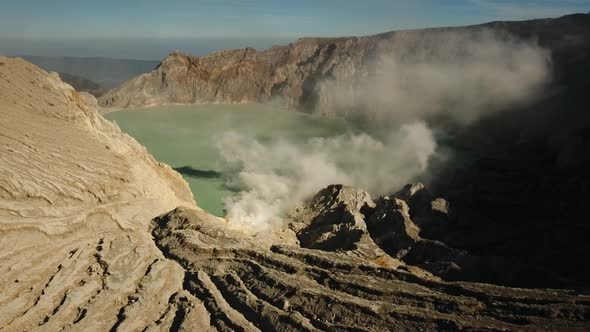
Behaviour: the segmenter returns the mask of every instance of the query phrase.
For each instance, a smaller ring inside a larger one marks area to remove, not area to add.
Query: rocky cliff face
[[[175,52],[169,55],[153,72],[141,75],[125,83],[118,89],[112,90],[100,98],[100,105],[109,108],[127,108],[169,104],[262,102],[278,96],[290,105],[296,106],[305,102],[314,87],[314,81],[324,75],[335,75],[344,74],[355,75],[363,59],[371,56],[379,37],[367,37],[365,38],[343,38],[339,39],[305,38],[287,46],[279,46],[263,51],[257,51],[250,48],[217,52],[204,57],[197,57]]]
[[[403,60],[409,56],[430,57],[429,43],[447,38],[449,33],[475,33],[483,31],[491,31],[508,39],[515,37],[539,42],[541,46],[550,50],[579,47],[590,31],[590,15],[579,14],[560,18],[517,22],[497,22],[476,26],[457,28],[445,28],[392,32],[365,37],[327,38],[303,38],[285,46],[277,46],[260,52],[250,48],[217,52],[203,57],[190,56],[177,52],[171,54],[153,71],[125,82],[120,88],[112,90],[98,100],[102,107],[120,109],[170,104],[263,102],[276,99],[291,107],[307,110],[329,108],[334,102],[333,98],[323,85],[327,82],[335,82],[340,91],[354,91],[357,83],[374,76],[379,71],[378,62],[384,54],[388,56],[402,48],[397,60]]]

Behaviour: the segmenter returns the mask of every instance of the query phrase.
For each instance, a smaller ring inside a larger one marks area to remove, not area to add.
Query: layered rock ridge
[[[401,57],[412,56],[413,48],[418,50],[417,57],[423,59],[432,56],[428,43],[422,44],[421,40],[432,41],[448,38],[451,33],[464,33],[493,32],[509,41],[515,38],[538,42],[540,46],[553,52],[578,48],[590,30],[590,14],[577,14],[554,19],[545,19],[517,22],[494,22],[481,25],[455,28],[443,28],[390,32],[372,36],[331,38],[302,38],[286,46],[277,46],[261,51],[249,48],[222,51],[201,57],[187,55],[177,51],[166,57],[154,71],[133,78],[99,98],[99,106],[109,109],[137,108],[161,105],[212,103],[234,103],[280,101],[282,105],[307,111],[329,109],[335,102],[323,84],[332,81],[339,91],[355,91],[356,84],[376,75],[379,70],[378,63],[383,55],[389,56],[402,46]],[[475,39],[482,37],[475,35]]]

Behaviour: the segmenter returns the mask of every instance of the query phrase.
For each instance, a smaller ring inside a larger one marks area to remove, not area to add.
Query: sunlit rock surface
[[[180,175],[155,160],[135,140],[124,134],[113,124],[105,120],[86,104],[83,98],[69,86],[61,82],[56,74],[49,74],[22,60],[0,57],[0,323],[0,328],[6,331],[54,330],[108,330],[117,322],[120,309],[135,296],[142,300],[141,317],[157,317],[169,307],[168,299],[182,287],[182,273],[177,264],[164,258],[147,232],[149,220],[180,205],[195,206],[190,190]],[[130,331],[135,323],[130,320],[126,326]]]

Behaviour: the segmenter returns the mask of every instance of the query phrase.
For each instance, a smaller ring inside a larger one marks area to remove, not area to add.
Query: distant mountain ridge
[[[62,72],[58,72],[60,79],[66,83],[70,84],[76,91],[81,92],[87,92],[95,96],[101,96],[105,91],[105,89],[95,82],[86,78],[71,74]]]
[[[159,61],[108,58],[96,57],[80,57],[58,56],[30,56],[26,55],[20,57],[38,66],[47,71],[53,71],[81,77],[97,83],[102,87],[109,89],[116,87],[125,81],[137,75],[151,71],[158,65]]]

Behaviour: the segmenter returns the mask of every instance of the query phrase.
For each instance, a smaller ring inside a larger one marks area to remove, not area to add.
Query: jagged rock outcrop
[[[432,199],[432,195],[422,183],[407,185],[393,197],[382,197],[373,202],[368,193],[361,190],[340,185],[332,185],[323,189],[305,204],[294,209],[290,214],[290,227],[297,235],[301,247],[329,251],[336,251],[348,256],[361,258],[392,268],[404,269],[422,276],[432,275],[446,280],[488,282],[503,285],[525,284],[539,272],[545,280],[559,280],[559,271],[547,273],[543,272],[533,265],[513,260],[511,256],[487,255],[446,244],[448,233],[456,232],[457,222],[449,215],[450,206],[448,202],[441,198]]]
[[[352,330],[375,331],[424,330],[551,330],[586,329],[590,315],[590,304],[587,296],[575,296],[559,290],[523,290],[490,285],[461,282],[444,282],[426,275],[420,276],[403,268],[390,268],[364,258],[351,255],[345,250],[332,251],[303,248],[296,245],[273,245],[273,237],[244,238],[243,234],[232,231],[202,211],[180,208],[155,219],[152,232],[155,241],[168,258],[178,261],[185,271],[182,298],[171,299],[178,311],[164,314],[156,327],[168,329],[174,320],[177,327],[189,328],[207,322],[218,331],[313,331],[324,330],[339,331]]]
[[[443,39],[448,32],[471,32],[488,30],[521,38],[538,40],[542,47],[552,50],[575,48],[588,32],[590,15],[578,14],[555,19],[545,19],[520,22],[496,22],[468,27],[431,29],[391,32],[364,37],[320,38],[302,38],[286,46],[275,46],[269,49],[260,51],[250,48],[222,51],[201,57],[187,55],[173,51],[154,71],[136,77],[126,82],[120,87],[110,91],[98,99],[102,107],[115,109],[132,108],[169,104],[264,102],[279,99],[286,106],[310,111],[316,109],[329,112],[330,106],[335,103],[333,95],[329,93],[331,85],[325,82],[334,82],[343,91],[355,92],[356,84],[379,71],[378,62],[383,54],[390,56],[398,41],[409,53],[412,48],[424,49],[415,56],[421,59],[432,55],[427,41],[424,45],[411,40],[435,41],[438,35]],[[413,56],[402,52],[401,57]]]
[[[441,233],[445,231],[452,220],[452,210],[448,201],[442,197],[434,198],[432,193],[421,183],[413,183],[405,186],[393,196],[408,204],[408,217],[411,217],[413,221],[420,229],[420,233],[427,238],[439,238]]]
[[[414,265],[426,262],[436,262],[456,252],[443,243],[436,241],[424,239],[420,236],[421,230],[410,218],[410,209],[405,201],[394,198],[384,197],[379,202],[377,206],[367,219],[367,223],[369,231],[373,236],[377,244],[387,252],[390,256],[401,259],[410,264]]]
[[[313,92],[315,81],[323,75],[331,75],[336,72],[356,72],[355,66],[364,56],[370,56],[375,46],[374,41],[381,37],[369,37],[365,38],[303,38],[287,46],[279,46],[263,51],[258,51],[250,48],[222,51],[203,57],[190,56],[179,52],[172,52],[154,71],[139,76],[124,83],[120,88],[110,91],[99,98],[99,104],[106,108],[125,108],[142,107],[166,104],[221,103],[233,103],[269,101],[274,97],[281,97],[289,106],[297,106],[312,101],[309,93]]]
[[[296,234],[301,247],[329,251],[339,251],[358,257],[377,262],[385,266],[398,267],[404,263],[389,256],[375,244],[368,231],[364,214],[375,206],[368,193],[349,186],[337,185],[331,185],[319,191],[308,203],[294,209],[290,214],[290,227]]]
[[[375,204],[367,193],[353,188],[340,185],[333,185],[325,188],[315,195],[308,205],[295,211],[291,228],[296,232],[302,247],[327,250],[351,250],[363,235],[367,233],[367,228],[361,211],[365,208],[373,208]]]

